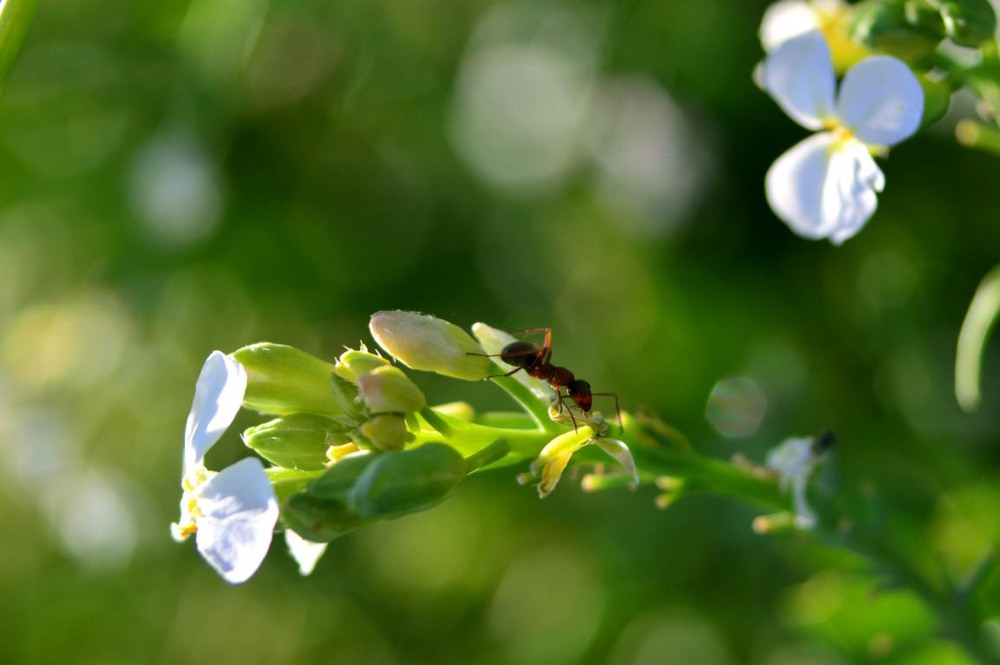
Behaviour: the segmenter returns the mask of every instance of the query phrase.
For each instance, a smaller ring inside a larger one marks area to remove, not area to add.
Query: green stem
[[[512,376],[502,376],[504,370],[494,363],[491,367],[491,371],[497,372],[492,381],[506,392],[528,413],[539,428],[553,435],[562,431],[562,427],[556,423],[549,417],[548,404],[531,390],[528,386]]]

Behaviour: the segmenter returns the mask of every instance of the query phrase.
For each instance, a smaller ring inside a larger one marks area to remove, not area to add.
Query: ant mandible
[[[488,355],[485,357],[499,357],[504,362],[515,367],[514,369],[500,376],[506,377],[522,370],[534,378],[546,381],[552,389],[556,391],[560,407],[564,406],[564,399],[568,396],[584,415],[588,417],[592,407],[593,396],[609,396],[614,399],[619,427],[623,429],[622,424],[618,397],[616,393],[608,392],[593,393],[589,382],[576,378],[569,369],[551,364],[551,328],[538,328],[520,331],[521,334],[545,334],[544,344],[540,346],[536,343],[525,341],[515,341],[505,346],[499,354]],[[566,407],[575,428],[577,429],[576,419],[571,409]],[[561,392],[562,388],[566,388],[566,396]],[[486,379],[498,378],[491,375]]]

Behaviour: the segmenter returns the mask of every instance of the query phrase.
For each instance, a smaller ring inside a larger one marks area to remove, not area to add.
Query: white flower
[[[769,452],[766,461],[766,466],[777,472],[781,489],[785,492],[792,491],[796,525],[803,529],[812,529],[816,523],[816,515],[806,500],[806,490],[808,479],[820,458],[815,449],[815,439],[810,438],[790,438]]]
[[[847,5],[840,0],[779,0],[768,7],[763,17],[759,31],[759,36],[765,52],[771,52],[785,42],[808,32],[822,29],[825,24],[834,20],[847,10]]]
[[[198,552],[227,582],[235,584],[246,581],[259,567],[268,551],[279,512],[277,499],[260,461],[255,458],[244,459],[217,473],[208,470],[203,463],[205,454],[216,443],[232,422],[240,408],[247,385],[247,373],[237,361],[216,350],[207,359],[197,380],[195,395],[186,425],[184,450],[181,513],[180,521],[171,526],[175,540],[183,540],[195,533]]]
[[[763,86],[787,114],[804,128],[821,132],[802,141],[780,157],[768,171],[765,182],[767,199],[773,211],[797,233],[811,239],[827,238],[837,245],[856,234],[877,208],[877,193],[884,188],[884,177],[870,153],[895,144],[909,137],[918,129],[923,111],[923,92],[917,79],[903,62],[888,56],[875,56],[864,59],[847,72],[835,97],[836,81],[828,45],[821,33],[814,31],[785,42],[765,60],[763,75]]]

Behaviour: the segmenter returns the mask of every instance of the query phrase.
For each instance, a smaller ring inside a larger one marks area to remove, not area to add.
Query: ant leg
[[[484,377],[483,380],[489,380],[497,378],[501,378],[508,377],[525,368],[521,367],[517,367],[512,370],[504,374],[496,375],[492,375]]]
[[[621,414],[618,395],[612,392],[598,392],[596,393],[592,393],[592,395],[599,396],[610,396],[614,399],[616,408],[616,413],[619,426],[621,432],[624,432],[624,428],[622,423]]]
[[[569,396],[564,394],[558,390],[556,391],[557,397],[557,401],[560,408],[560,414],[564,408],[569,415],[574,428],[574,432],[578,432],[578,427],[577,422],[570,406],[565,402],[565,398]]]

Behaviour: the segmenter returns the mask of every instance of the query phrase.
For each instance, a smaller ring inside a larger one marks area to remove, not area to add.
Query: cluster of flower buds
[[[607,429],[597,416],[568,434],[558,417],[542,427],[503,428],[474,422],[471,409],[428,408],[424,395],[402,369],[364,347],[345,350],[333,364],[286,345],[262,343],[244,347],[228,355],[216,350],[207,359],[200,374],[186,428],[180,518],[171,530],[177,541],[195,535],[198,551],[227,582],[240,583],[251,577],[265,558],[275,529],[284,530],[286,541],[303,574],[309,574],[329,541],[372,522],[424,510],[445,499],[470,473],[489,465],[537,458],[533,470],[541,476],[540,495],[551,492],[573,454],[587,444],[596,443],[638,479],[626,444],[603,437]],[[482,381],[494,366],[482,346],[455,325],[431,316],[407,312],[381,312],[372,317],[370,328],[381,347],[405,366],[470,381]],[[205,466],[205,455],[221,438],[243,408],[274,418],[246,429],[241,439],[256,454],[216,473]],[[526,393],[547,409],[551,390]],[[506,334],[478,324],[488,337]]]

